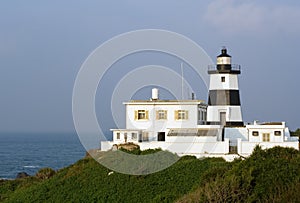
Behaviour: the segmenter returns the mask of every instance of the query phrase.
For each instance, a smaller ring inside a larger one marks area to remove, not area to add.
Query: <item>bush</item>
[[[233,162],[226,162],[222,159],[218,158],[208,158],[200,160],[192,156],[181,157],[179,161],[164,170],[152,174],[144,175],[132,175],[117,173],[119,172],[109,173],[113,170],[104,167],[91,158],[85,158],[72,165],[57,172],[49,168],[42,169],[33,177],[15,180],[0,181],[0,201],[15,202],[173,202],[178,199],[181,202],[300,202],[300,154],[298,150],[287,148],[277,147],[266,150],[257,147],[252,155],[248,158],[244,160],[237,160]],[[109,161],[123,161],[117,156],[120,150],[105,153],[105,156],[109,156]],[[168,160],[156,159],[154,165],[158,165],[164,163]],[[150,150],[148,153],[156,151]]]
[[[294,131],[290,131],[290,135],[292,136],[296,136],[297,138],[297,135],[300,139],[300,128],[297,129],[297,130],[293,132]]]
[[[54,170],[50,168],[43,168],[41,169],[36,173],[36,177],[43,180],[46,179],[48,179],[52,177],[56,173],[55,170]]]
[[[256,147],[252,155],[243,161],[239,160],[231,163],[231,167],[224,165],[214,166],[207,170],[199,186],[194,191],[180,199],[179,202],[300,202],[300,170],[300,155],[299,151],[291,148],[274,147],[274,148],[263,150],[259,147]]]

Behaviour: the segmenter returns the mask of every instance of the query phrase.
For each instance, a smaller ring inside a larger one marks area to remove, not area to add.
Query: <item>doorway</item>
[[[225,126],[226,124],[226,112],[220,112],[220,124],[221,126]]]
[[[165,141],[165,132],[158,132],[158,141]]]

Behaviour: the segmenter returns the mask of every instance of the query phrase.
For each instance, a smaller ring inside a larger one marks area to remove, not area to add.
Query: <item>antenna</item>
[[[181,63],[181,98],[183,101],[183,90],[184,92],[183,87],[184,83],[183,74],[183,63]]]

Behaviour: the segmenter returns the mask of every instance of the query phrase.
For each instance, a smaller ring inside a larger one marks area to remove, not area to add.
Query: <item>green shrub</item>
[[[274,148],[262,150],[258,145],[251,156],[244,160],[237,160],[227,165],[212,165],[210,169],[206,171],[202,180],[202,181],[195,190],[177,201],[180,202],[300,202],[300,169],[300,155],[299,151],[291,148],[274,147]]]
[[[36,177],[40,179],[48,179],[52,177],[56,173],[55,170],[54,170],[50,168],[44,168],[40,169],[36,174]]]
[[[277,147],[266,150],[257,147],[249,158],[232,162],[226,162],[222,159],[218,158],[208,158],[200,160],[193,156],[186,156],[182,157],[174,164],[170,167],[156,173],[145,175],[130,175],[114,172],[110,169],[104,167],[91,158],[85,158],[66,168],[60,170],[56,172],[52,169],[42,169],[33,177],[18,180],[0,181],[0,200],[6,202],[173,202],[177,200],[180,202],[300,202],[300,155],[299,151],[288,148]],[[120,151],[113,151],[107,153],[109,160],[114,160]],[[159,167],[159,164],[168,160],[158,160],[154,161]],[[156,150],[150,150],[146,152],[141,152],[138,154],[156,152]]]

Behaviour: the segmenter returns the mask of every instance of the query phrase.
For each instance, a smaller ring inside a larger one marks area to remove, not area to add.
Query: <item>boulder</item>
[[[30,176],[25,172],[19,172],[16,177],[16,179],[19,179],[24,178]]]

